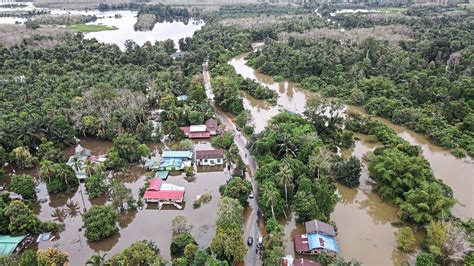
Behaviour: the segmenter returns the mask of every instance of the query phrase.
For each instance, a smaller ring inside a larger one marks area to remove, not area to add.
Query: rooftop
[[[203,132],[207,131],[207,126],[205,125],[191,125],[189,129],[189,132],[193,133],[194,132]]]
[[[218,159],[223,158],[224,154],[224,151],[221,149],[213,149],[211,150],[200,150],[196,151],[196,158],[197,160],[208,159]]]
[[[218,129],[218,125],[217,120],[216,120],[212,118],[208,119],[205,123],[208,131],[213,131]]]
[[[334,227],[331,225],[318,220],[310,220],[312,221],[305,222],[306,233],[319,233],[335,237],[336,235],[336,233]]]
[[[15,250],[18,245],[24,240],[26,236],[14,236],[4,235],[0,235],[0,256],[10,256]]]
[[[183,200],[184,198],[185,188],[183,187],[168,183],[164,183],[161,179],[157,178],[152,178],[148,187],[144,194],[144,199],[151,199],[174,200]]]
[[[165,158],[185,158],[192,159],[193,155],[191,151],[163,151],[162,157]]]
[[[314,233],[311,233],[307,234],[309,245],[310,250],[317,249],[323,249],[335,252],[339,252],[339,247],[335,238],[334,237],[322,234]]]

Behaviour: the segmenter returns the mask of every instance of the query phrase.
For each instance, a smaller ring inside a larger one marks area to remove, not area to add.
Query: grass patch
[[[113,26],[108,26],[100,24],[75,24],[70,27],[74,32],[79,32],[83,33],[88,32],[97,32],[110,30],[114,30],[118,29],[117,27]]]

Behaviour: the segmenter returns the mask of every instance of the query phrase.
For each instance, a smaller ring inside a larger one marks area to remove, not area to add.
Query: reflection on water
[[[117,30],[109,31],[94,32],[85,34],[85,37],[90,39],[94,38],[101,42],[113,44],[117,44],[123,51],[125,47],[124,44],[126,40],[132,40],[138,44],[142,45],[149,40],[152,44],[156,41],[163,41],[171,38],[175,43],[177,45],[179,39],[192,36],[194,32],[200,29],[204,24],[203,20],[197,20],[189,19],[188,23],[176,21],[172,22],[164,22],[156,24],[152,31],[134,31],[134,25],[136,21],[137,11],[123,10],[121,11],[114,11],[98,12],[97,16],[104,17],[88,24],[103,24],[109,26],[114,26],[118,28]],[[115,18],[116,13],[117,14],[121,15],[121,18]]]
[[[364,166],[361,178],[361,185],[356,189],[350,189],[338,184],[338,191],[342,200],[337,204],[330,218],[336,222],[339,231],[338,238],[341,248],[341,255],[347,258],[354,258],[367,265],[401,265],[406,256],[396,248],[394,232],[397,230],[391,225],[392,221],[398,220],[397,209],[390,205],[383,202],[372,190],[369,179],[367,166]],[[384,119],[378,117],[377,119],[395,130],[397,134],[411,143],[422,147],[424,156],[430,163],[435,176],[441,179],[454,190],[454,196],[461,202],[453,208],[453,213],[457,216],[463,218],[474,216],[474,187],[473,183],[474,169],[474,163],[472,159],[457,159],[447,151],[430,143],[422,136],[403,127],[395,125]],[[259,73],[252,68],[246,65],[245,55],[241,55],[230,60],[229,64],[233,65],[238,73],[274,90],[279,93],[278,106],[264,108],[262,101],[247,97],[244,93],[244,106],[251,111],[256,128],[256,132],[263,130],[270,118],[284,109],[299,113],[303,112],[307,97],[315,94],[298,88],[293,82],[274,82],[270,76]],[[366,136],[356,134],[359,139],[352,150],[342,152],[346,156],[352,154],[362,159],[363,155],[374,150],[379,144],[369,142]],[[285,231],[287,235],[286,252],[294,255],[292,236],[298,232],[304,232],[304,228],[292,219],[285,221]],[[364,112],[360,107],[348,106],[349,111]],[[421,240],[421,233],[416,233],[417,239]]]

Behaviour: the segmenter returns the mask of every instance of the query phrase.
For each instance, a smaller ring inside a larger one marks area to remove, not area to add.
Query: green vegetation
[[[250,181],[241,178],[237,176],[232,178],[231,178],[229,182],[225,185],[220,186],[220,191],[222,196],[237,199],[244,206],[247,202],[250,194],[252,190],[252,185]]]
[[[280,263],[281,259],[284,255],[285,251],[283,243],[285,235],[283,226],[279,224],[277,220],[273,218],[269,218],[266,222],[265,226],[269,233],[265,237],[262,245],[263,251],[264,249],[263,256],[263,260],[265,265],[277,265]]]
[[[436,8],[409,9],[404,15],[394,14],[394,20],[388,13],[382,16],[362,15],[341,15],[335,17],[343,28],[361,28],[380,25],[402,24],[414,32],[411,36],[416,40],[403,39],[394,43],[389,43],[367,35],[360,42],[342,45],[332,37],[327,38],[291,37],[285,42],[266,41],[267,45],[257,52],[249,55],[251,65],[270,75],[279,75],[301,83],[304,88],[320,92],[325,96],[338,97],[366,108],[371,114],[383,116],[427,136],[436,143],[444,147],[465,149],[470,155],[474,154],[474,137],[470,122],[473,110],[472,101],[472,78],[470,78],[470,60],[473,38],[467,29],[469,28],[468,12],[464,11],[452,12],[448,9]],[[440,20],[446,15],[451,19],[446,23]]]
[[[43,160],[40,164],[40,175],[44,182],[46,183],[48,192],[53,194],[63,192],[72,192],[76,190],[79,186],[79,182],[73,169],[68,165],[64,163],[54,163],[47,160]],[[75,162],[78,162],[77,157]]]
[[[38,217],[33,212],[28,205],[21,201],[16,200],[10,201],[7,193],[0,196],[0,216],[1,220],[0,225],[0,233],[5,234],[20,235],[33,234],[37,234],[45,232],[58,232],[64,230],[64,225],[48,221],[40,221]]]
[[[110,26],[99,24],[74,24],[69,27],[75,32],[85,33],[90,32],[98,32],[103,31],[114,30],[119,29],[114,26]]]
[[[214,237],[211,244],[211,251],[215,254],[217,259],[226,261],[231,264],[235,264],[243,259],[247,251],[243,238],[243,216],[242,218],[243,208],[238,200],[226,197],[222,197],[217,211],[218,213],[216,234]]]
[[[359,159],[355,156],[351,156],[350,158],[346,160],[342,159],[341,161],[337,162],[333,165],[332,170],[334,174],[335,179],[343,184],[348,187],[356,187],[360,184],[359,180],[361,173],[362,165]]]
[[[118,216],[117,213],[112,206],[108,205],[103,205],[99,206],[95,205],[84,213],[82,218],[84,223],[85,230],[85,234],[86,238],[90,241],[98,241],[109,237],[116,233],[118,229],[116,225]]]
[[[32,200],[36,199],[36,185],[35,181],[32,176],[24,175],[14,175],[11,179],[10,186],[10,190],[22,196],[24,200],[25,199],[28,200]]]
[[[85,185],[88,195],[90,199],[96,198],[104,195],[108,191],[108,187],[106,183],[106,178],[104,174],[100,172],[98,172],[88,176],[88,177],[85,181]]]
[[[153,242],[149,241],[141,240],[143,241],[138,241],[132,244],[121,252],[112,256],[107,262],[107,264],[114,265],[157,265],[162,266],[166,264],[160,255],[160,251]]]
[[[413,229],[409,227],[401,227],[396,234],[396,241],[398,248],[399,248],[406,252],[410,252],[413,251],[414,247],[415,239],[413,231]]]

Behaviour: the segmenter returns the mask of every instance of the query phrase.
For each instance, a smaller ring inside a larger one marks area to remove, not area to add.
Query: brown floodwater
[[[84,232],[81,228],[83,224],[81,214],[94,205],[110,204],[105,197],[89,200],[83,183],[75,193],[54,195],[50,196],[47,192],[45,183],[41,182],[38,186],[38,203],[35,209],[41,219],[65,222],[65,231],[61,232],[53,241],[40,242],[37,246],[42,249],[54,246],[68,253],[71,265],[83,265],[90,256],[98,252],[102,254],[107,253],[109,257],[121,251],[135,241],[144,240],[154,241],[161,251],[162,256],[167,260],[171,260],[169,245],[172,237],[171,220],[178,215],[182,215],[186,217],[192,233],[201,248],[207,248],[210,244],[215,233],[215,224],[217,216],[217,208],[220,197],[219,186],[226,183],[229,174],[226,169],[215,168],[196,173],[196,178],[191,182],[186,181],[183,174],[169,176],[166,182],[186,187],[185,199],[186,203],[183,209],[179,210],[172,206],[166,206],[157,211],[156,205],[145,205],[144,209],[120,214],[118,224],[119,232],[104,240],[96,242],[88,242],[84,236]],[[132,166],[125,172],[114,177],[131,189],[134,197],[138,198],[138,191],[145,181],[147,172],[140,166]],[[82,146],[91,150],[93,154],[105,154],[111,146],[112,142],[88,138],[80,142]],[[213,198],[208,204],[203,204],[200,208],[194,209],[192,204],[196,197],[205,192],[210,192]],[[29,169],[15,172],[38,176],[37,169]],[[148,145],[151,150],[162,148],[157,144]],[[70,147],[64,152],[69,155],[74,152],[74,147]]]
[[[331,217],[336,223],[339,231],[338,238],[341,249],[341,255],[348,259],[353,258],[367,265],[400,265],[406,260],[406,255],[397,249],[395,243],[395,233],[397,229],[390,223],[398,219],[397,208],[383,202],[371,188],[367,167],[364,165],[361,178],[361,185],[356,189],[350,189],[338,184],[338,192],[342,200],[336,205]],[[411,143],[422,147],[424,156],[430,163],[436,177],[441,179],[453,189],[454,195],[459,202],[453,209],[453,213],[460,218],[473,217],[474,205],[474,196],[473,192],[474,164],[472,159],[457,159],[446,150],[432,144],[424,137],[412,131],[381,118],[376,118],[395,130],[397,134]],[[302,113],[308,97],[317,94],[298,88],[296,83],[286,81],[280,82],[275,82],[272,77],[261,73],[246,65],[245,54],[233,58],[229,62],[242,77],[254,79],[259,83],[279,93],[277,104],[273,106],[263,101],[255,99],[244,93],[244,107],[251,111],[257,133],[264,129],[270,118],[285,109],[297,113]],[[305,230],[292,216],[285,224],[286,242],[286,253],[295,255],[292,240],[294,235]],[[366,136],[358,134],[359,139],[356,143],[354,148],[348,151],[343,151],[343,155],[352,154],[362,159],[363,155],[374,150],[378,144],[368,142]],[[356,111],[366,114],[361,107],[347,106],[348,111]],[[417,232],[417,240],[421,240],[421,232]]]

